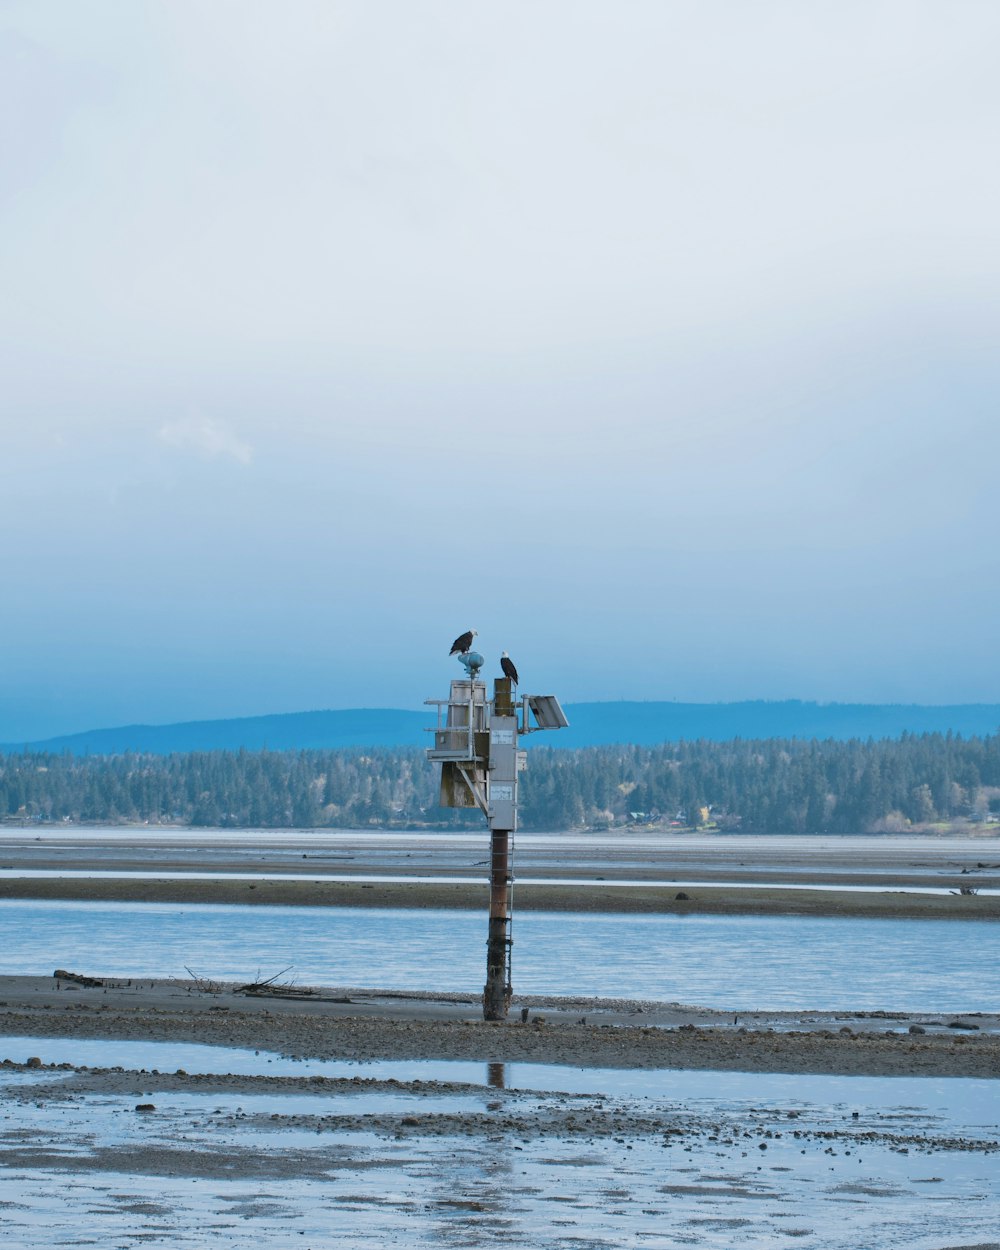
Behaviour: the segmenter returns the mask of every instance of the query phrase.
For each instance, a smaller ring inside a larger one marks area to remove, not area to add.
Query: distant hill
[[[734,703],[614,702],[567,705],[570,728],[528,739],[532,744],[573,747],[619,743],[646,745],[682,739],[723,741],[733,738],[896,738],[903,733],[954,732],[965,736],[994,734],[1000,727],[1000,705],[974,704],[948,706],[824,704],[795,701]],[[11,754],[25,749],[72,754],[117,754],[127,751],[158,754],[219,749],[236,750],[374,747],[422,747],[430,744],[424,728],[433,725],[433,710],[352,709],[279,714],[237,719],[186,722],[160,726],[138,725],[96,730],[27,743],[0,744],[0,752]]]
[[[365,746],[397,747],[419,745],[429,736],[422,733],[423,727],[433,724],[430,713],[392,709],[352,709],[316,711],[232,719],[185,722],[158,726],[136,725],[94,730],[25,744],[29,750],[79,754],[118,754],[126,751],[156,754],[216,750],[238,750],[326,748],[331,749]],[[25,749],[21,744],[0,745],[0,751],[8,754]]]
[[[765,738],[838,739],[897,738],[904,733],[953,732],[966,736],[994,734],[1000,729],[1000,705],[976,704],[946,706],[833,704],[793,701],[752,701],[735,703],[706,704],[654,702],[581,703],[566,708],[570,729],[544,735],[543,742],[568,747],[613,743],[653,744],[677,739],[723,741],[737,737],[760,739]]]

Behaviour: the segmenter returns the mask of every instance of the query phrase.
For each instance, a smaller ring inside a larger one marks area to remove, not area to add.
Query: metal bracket
[[[457,770],[467,785],[477,805],[484,814],[488,816],[488,803],[485,792],[478,786],[474,779],[467,770],[459,766]]]

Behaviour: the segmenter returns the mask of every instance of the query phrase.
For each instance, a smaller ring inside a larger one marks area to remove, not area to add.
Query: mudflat
[[[0,1031],[12,1035],[113,1037],[195,1041],[264,1048],[313,1057],[512,1060],[578,1066],[865,1074],[1000,1076],[1000,1039],[996,1016],[922,1017],[886,1011],[742,1014],[654,1002],[517,998],[507,1022],[485,1023],[477,996],[388,993],[372,987],[311,987],[294,995],[248,996],[236,986],[177,981],[125,981],[102,978],[100,969],[83,968],[102,983],[92,987],[45,977],[0,977]],[[607,838],[529,837],[520,852],[532,883],[517,883],[517,908],[631,913],[712,912],[971,919],[1000,918],[1000,894],[977,893],[1000,882],[1000,840],[928,838],[873,839],[624,838],[619,846]],[[473,880],[426,880],[431,870],[467,874],[481,867],[482,839],[294,831],[156,831],[118,829],[10,835],[0,840],[10,876],[0,879],[0,898],[23,898],[393,908],[485,908],[485,885]],[[31,876],[31,870],[143,872],[142,876]],[[859,881],[882,883],[862,890],[846,888]],[[382,872],[394,880],[364,879]]]
[[[580,1068],[687,1069],[861,1075],[1000,1077],[1000,1014],[922,1015],[894,1012],[758,1012],[739,1015],[684,1005],[618,1000],[517,998],[506,1022],[484,1022],[479,1000],[471,996],[406,994],[346,987],[301,987],[272,994],[194,981],[124,981],[96,978],[98,985],[84,986],[59,978],[0,976],[0,1035],[106,1038],[188,1042],[273,1051],[316,1059],[445,1059],[566,1065]]]
[[[1000,919],[1000,839],[991,834],[974,837],[772,837],[632,834],[617,831],[604,835],[527,835],[517,839],[513,864],[517,909],[638,914],[780,914],[952,919]],[[42,827],[37,830],[0,830],[0,898],[388,908],[480,909],[486,906],[485,836],[337,831],[87,829]]]
[[[719,885],[628,886],[603,883],[599,885],[517,884],[517,905],[520,910],[624,913],[629,914],[790,914],[921,919],[1000,919],[1000,895],[904,892],[890,888],[869,893],[844,889]],[[0,899],[25,899],[302,906],[453,909],[476,910],[484,908],[484,885],[470,882],[429,883],[420,881],[379,882],[261,879],[255,882],[239,880],[83,878],[54,877],[0,879]]]
[[[282,1245],[364,1250],[377,1243],[416,1246],[515,1244],[562,1250],[568,1245],[729,1245],[799,1238],[817,1250],[844,1250],[896,1240],[940,1250],[998,1250],[994,1079],[1000,1075],[1000,1014],[911,1014],[889,1010],[731,1012],[672,1002],[517,996],[505,1021],[485,1023],[477,994],[394,992],[356,985],[244,986],[201,979],[114,979],[87,965],[56,976],[0,976],[0,1088],[6,1118],[0,1138],[0,1180],[17,1177],[3,1215],[9,1239],[28,1248],[131,1240],[192,1247]],[[673,910],[989,919],[997,917],[997,881],[997,842],[798,845],[703,844],[687,838],[674,845],[578,846],[559,840],[521,857],[537,884],[517,884],[517,907],[642,913]],[[297,837],[292,851],[259,834],[257,846],[174,844],[115,829],[100,845],[4,838],[0,897],[338,906],[486,908],[483,883],[420,877],[474,874],[480,853],[471,838],[421,848],[412,841]],[[323,1075],[313,1063],[454,1060],[480,1063],[485,1084],[459,1084],[471,1078],[373,1070]],[[217,1059],[142,1052],[141,1043],[203,1044],[261,1053],[253,1076],[220,1049]],[[31,871],[140,871],[144,876],[28,876]],[[933,1078],[878,1083],[839,1077]]]

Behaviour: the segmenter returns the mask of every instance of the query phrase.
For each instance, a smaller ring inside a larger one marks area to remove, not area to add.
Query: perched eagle
[[[452,645],[449,655],[461,654],[463,655],[468,653],[472,646],[473,638],[477,635],[478,631],[472,628],[459,636]]]
[[[510,659],[507,652],[503,651],[500,661],[502,670],[506,677],[510,679],[516,687],[518,684],[518,674],[515,665]]]

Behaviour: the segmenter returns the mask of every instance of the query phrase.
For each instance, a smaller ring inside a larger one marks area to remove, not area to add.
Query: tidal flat
[[[661,834],[627,830],[606,834],[517,834],[513,860],[517,909],[526,911],[616,912],[626,914],[781,914],[903,918],[1000,919],[1000,840],[989,826],[978,836],[867,835],[858,837]],[[344,830],[227,830],[137,827],[35,826],[24,830],[0,826],[0,898],[240,904],[255,906],[301,906],[478,910],[482,909],[488,839],[483,835]]]
[[[335,1060],[339,1075],[325,1075],[300,1028],[283,1034],[298,1052],[224,1049],[204,1043],[220,1031],[194,1031],[200,1042],[149,1042],[149,1037],[182,1033],[174,1014],[151,1002],[133,1019],[99,1010],[98,1030],[133,1033],[133,1040],[87,1040],[89,1011],[71,1011],[85,1026],[71,1038],[6,1035],[0,1044],[0,1206],[9,1243],[26,1247],[159,1244],[166,1246],[366,1246],[727,1247],[783,1244],[786,1237],[825,1250],[871,1245],[928,1249],[995,1246],[1000,1144],[989,1079],[963,1077],[859,1077],[756,1072],[594,1067],[496,1061],[455,1062]],[[390,1050],[496,1054],[503,1036],[531,1037],[537,1055],[629,1061],[644,1027],[595,1020],[602,1053],[566,1045],[559,1023],[486,1025],[471,1017],[413,1029],[433,1006],[410,1002],[394,1016],[402,1031],[379,1044],[379,1025],[394,1014],[368,1017],[363,1046],[352,1018],[344,1018],[357,1055]],[[268,1021],[302,1012],[224,1019],[221,1033],[235,1040],[256,1022],[255,1042],[283,1037]],[[342,1057],[346,1033],[321,1029],[311,1048]],[[183,1014],[219,1016],[211,997]],[[28,1023],[24,1011],[6,1016],[4,1027]],[[449,1030],[466,1037],[457,1047],[441,1044]],[[675,1030],[708,1043],[708,1030]],[[604,1008],[616,1020],[625,1003]]]
[[[323,980],[269,994],[211,974],[123,978],[90,962],[86,941],[76,934],[74,972],[96,983],[9,969],[0,979],[0,1211],[9,1245],[211,1247],[534,1246],[564,1250],[604,1247],[762,1247],[793,1242],[820,1249],[999,1250],[1000,1207],[1000,1015],[963,997],[901,1010],[899,981],[866,986],[866,1006],[754,1009],[643,997],[518,993],[507,1021],[484,1023],[475,983],[463,993],[436,988],[433,961],[424,961],[419,991],[378,988]],[[996,839],[969,847],[875,844],[865,858],[782,848],[804,885],[869,874],[891,886],[903,875],[937,883],[990,879]],[[732,844],[733,858],[689,844],[688,875],[731,871],[735,880],[777,869],[775,849]],[[379,847],[360,837],[360,856],[390,869],[434,857],[410,841]],[[300,833],[252,850],[272,863],[345,851],[340,841],[321,852]],[[590,845],[565,857],[544,848],[554,871],[608,874]],[[199,842],[192,836],[139,853],[199,865]],[[249,848],[221,837],[211,847],[212,865],[246,866]],[[31,938],[31,958],[42,964],[59,946],[57,916]],[[14,847],[27,871],[61,850],[44,842]],[[620,872],[664,874],[646,844]],[[136,852],[104,838],[92,863]],[[437,847],[462,871],[476,848]],[[967,954],[970,969],[990,958],[979,938]],[[262,952],[250,945],[244,950],[250,983]],[[14,942],[19,905],[0,913]],[[126,926],[120,933],[121,952],[136,955]],[[77,865],[87,857],[78,841],[66,843]],[[547,958],[565,962],[573,953],[553,946]],[[983,923],[946,928],[979,936]],[[983,896],[950,895],[958,908]],[[754,967],[737,972],[752,988]],[[646,918],[634,915],[636,944]]]

